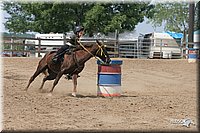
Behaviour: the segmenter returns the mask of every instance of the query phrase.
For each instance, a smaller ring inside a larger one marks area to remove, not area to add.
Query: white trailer
[[[144,35],[144,39],[143,43],[146,44],[145,46],[149,47],[148,50],[149,51],[148,58],[177,58],[181,58],[181,48],[174,38],[169,35],[170,34],[164,33],[156,33],[155,32],[148,34]]]

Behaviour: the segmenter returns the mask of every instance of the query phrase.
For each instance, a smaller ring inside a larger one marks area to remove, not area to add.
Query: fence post
[[[136,58],[138,58],[138,53],[139,49],[138,45],[139,47],[139,39],[137,39],[136,50]]]
[[[64,34],[64,39],[63,43],[65,43],[63,45],[67,44],[66,43],[66,34]]]
[[[39,40],[38,49],[38,57],[42,56],[40,55],[41,49],[41,39],[39,37],[38,40],[39,38],[38,42]]]
[[[162,40],[161,38],[160,50],[160,60],[162,57],[162,47],[163,43],[162,45]]]
[[[117,29],[116,28],[115,33],[116,44],[115,44],[117,48],[117,56],[120,57],[120,53],[119,44],[119,33]]]
[[[180,46],[181,54],[181,59],[183,59],[183,46]]]
[[[14,40],[11,36],[11,45],[10,50],[11,48],[11,53],[10,57],[14,56],[13,55],[13,48]]]
[[[189,22],[188,37],[188,42],[192,42],[194,41],[193,37],[194,35],[193,31],[194,33],[194,14],[195,10],[194,9],[195,3],[193,2],[192,1],[189,5]],[[190,44],[188,44],[188,48],[192,48],[192,45]]]

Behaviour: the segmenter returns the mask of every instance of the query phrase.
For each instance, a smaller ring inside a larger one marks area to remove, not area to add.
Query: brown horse
[[[70,54],[66,54],[64,55],[64,59],[63,61],[56,64],[52,62],[52,58],[55,54],[55,51],[51,52],[49,52],[40,60],[37,68],[35,72],[31,78],[30,79],[26,88],[24,89],[27,91],[30,85],[39,74],[41,73],[45,74],[41,87],[38,89],[40,90],[43,88],[45,81],[50,80],[54,80],[53,86],[50,91],[50,94],[48,95],[52,95],[53,90],[64,73],[65,74],[69,74],[73,75],[72,78],[74,86],[72,93],[73,96],[76,96],[77,89],[76,91],[77,83],[77,79],[78,75],[83,69],[85,65],[85,62],[89,60],[89,59],[93,57],[97,58],[103,63],[108,65],[110,63],[110,59],[108,54],[103,44],[101,43],[97,40],[95,44],[91,45],[87,45],[83,46],[80,42],[82,49],[76,51],[69,55]]]

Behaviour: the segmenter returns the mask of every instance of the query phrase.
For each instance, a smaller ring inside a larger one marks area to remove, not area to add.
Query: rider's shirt
[[[75,35],[72,35],[70,38],[69,43],[70,43],[75,46],[79,45],[78,40],[79,42],[79,38]]]

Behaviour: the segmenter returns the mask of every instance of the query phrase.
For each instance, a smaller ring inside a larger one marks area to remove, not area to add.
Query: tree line
[[[94,3],[90,2],[84,3],[74,3],[58,2],[38,2],[3,2],[3,9],[10,15],[4,25],[9,32],[22,33],[31,32],[48,33],[52,32],[57,33],[62,33],[67,32],[73,30],[76,25],[80,25],[84,26],[86,30],[86,34],[92,36],[97,33],[102,33],[106,35],[110,32],[113,32],[117,29],[120,33],[126,31],[130,31],[134,30],[136,25],[140,22],[144,22],[144,16],[147,17],[154,26],[159,26],[165,21],[165,30],[168,30],[178,32],[187,33],[188,28],[189,10],[189,3],[178,2],[176,3],[163,3],[151,4],[148,2],[122,3]],[[199,29],[199,22],[196,14],[197,21],[195,24],[195,29]],[[199,8],[197,8],[196,12],[199,12]]]
[[[42,2],[38,3],[32,2],[25,3],[13,2],[4,2],[3,8],[11,17],[7,18],[7,22],[5,23],[5,27],[11,32],[18,32],[24,33],[28,31],[33,32],[46,33],[53,32],[57,33],[61,33],[73,30],[74,26],[78,25],[82,25],[86,28],[86,32],[91,36],[95,33],[100,32],[106,34],[106,33],[115,31],[117,28],[121,33],[125,30],[134,30],[135,26],[140,22],[144,21],[144,16],[146,16],[151,7],[148,3],[133,3],[127,4],[119,3],[111,4],[113,3],[108,4],[96,3],[68,3],[54,2],[50,3]]]

